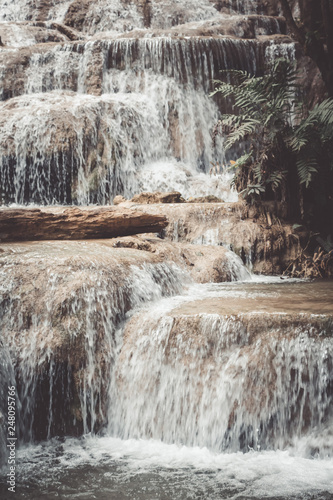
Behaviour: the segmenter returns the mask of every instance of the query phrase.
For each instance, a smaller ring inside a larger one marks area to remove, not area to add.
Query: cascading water
[[[167,443],[180,443],[190,446],[206,447],[217,452],[226,451],[230,452],[271,449],[283,449],[306,434],[318,433],[316,445],[311,449],[311,444],[306,452],[326,456],[333,453],[333,442],[329,433],[333,417],[330,393],[332,382],[332,336],[320,340],[326,329],[331,330],[333,324],[307,319],[295,321],[277,313],[269,318],[258,313],[229,316],[203,313],[187,316],[182,314],[182,307],[178,307],[178,315],[166,314],[166,306],[162,304],[160,312],[156,308],[133,319],[125,328],[123,346],[116,364],[110,399],[115,402],[111,410],[110,433],[125,439],[131,438],[160,439]],[[197,308],[200,312],[200,301]]]
[[[138,190],[180,190],[185,197],[213,194],[230,200],[225,190],[229,182],[225,175],[207,176],[213,165],[223,166],[225,162],[222,139],[218,137],[214,147],[211,138],[211,131],[219,116],[219,104],[207,96],[213,87],[212,80],[220,77],[220,70],[243,69],[254,75],[264,67],[269,42],[253,38],[259,33],[280,33],[280,24],[273,18],[251,21],[251,39],[236,38],[244,35],[244,27],[235,28],[235,37],[227,38],[218,33],[213,37],[197,35],[202,19],[209,19],[215,11],[219,22],[225,22],[225,16],[218,14],[210,1],[204,7],[196,1],[185,9],[187,14],[181,21],[195,21],[189,36],[179,36],[179,33],[146,31],[118,35],[123,29],[115,23],[112,34],[106,33],[104,23],[95,25],[96,39],[73,41],[65,43],[27,45],[19,54],[15,45],[0,49],[1,70],[0,87],[2,91],[0,141],[0,195],[2,203],[29,204],[85,204],[89,203],[110,204],[117,193],[131,198]],[[173,24],[162,13],[172,7],[166,2],[153,2],[151,8],[151,28],[164,28]],[[141,11],[141,7],[120,3],[111,7],[117,13],[121,8]],[[23,7],[17,14],[7,15],[6,20],[23,20],[27,15]],[[97,16],[95,11],[85,16],[86,23]],[[142,27],[134,15],[126,14],[126,19],[132,16],[138,22],[130,27]],[[66,4],[60,3],[59,8],[63,9]],[[107,18],[113,25],[112,16]],[[18,67],[21,75],[17,78]]]
[[[93,498],[149,500],[229,499],[331,500],[333,494],[332,387],[332,285],[271,280],[255,282],[237,255],[224,249],[211,264],[219,276],[223,271],[233,283],[194,285],[186,272],[173,264],[167,245],[161,251],[150,237],[128,239],[122,248],[121,240],[0,244],[0,463],[0,496],[7,500],[6,421],[8,387],[15,387],[17,410],[17,489],[26,498]],[[0,163],[0,203],[5,204],[110,204],[117,193],[130,197],[142,190],[180,191],[185,198],[210,194],[232,202],[238,197],[229,191],[228,174],[208,175],[226,162],[221,137],[213,147],[210,132],[221,111],[221,103],[208,97],[221,70],[242,69],[256,75],[279,56],[295,59],[295,44],[284,36],[284,20],[268,16],[264,2],[231,0],[57,1],[0,0]],[[249,249],[255,239],[239,221],[238,236],[227,223],[232,209],[217,205],[181,215],[182,205],[164,234],[175,241],[172,254],[204,275],[199,259],[204,257],[199,246],[187,253],[179,240],[211,246],[224,245],[242,254],[245,239]],[[164,213],[161,204],[151,210]]]
[[[178,172],[179,181],[176,185],[185,196],[213,194],[225,190],[225,180],[221,176],[213,180],[199,174],[210,169],[212,163],[223,164],[223,149],[221,139],[213,148],[210,130],[218,118],[218,107],[207,95],[210,80],[218,74],[218,69],[244,67],[252,73],[263,47],[255,42],[241,41],[234,43],[223,39],[215,41],[159,39],[125,40],[109,42],[95,42],[84,45],[57,47],[48,52],[32,55],[25,77],[25,93],[34,95],[18,97],[2,104],[2,123],[0,141],[3,152],[0,164],[0,183],[4,187],[1,194],[3,202],[28,203],[109,203],[117,193],[130,197],[139,190],[161,190],[161,178],[155,174],[155,182],[146,180],[163,165]],[[91,77],[92,60],[96,63],[96,51],[101,57],[101,97],[88,95]],[[167,183],[164,176],[163,187],[166,191],[175,188],[170,175]],[[53,89],[69,89],[77,91],[77,95]]]
[[[23,440],[40,439],[59,434],[86,433],[106,423],[108,374],[112,367],[116,349],[116,332],[127,312],[145,302],[180,291],[182,272],[173,265],[154,263],[144,263],[140,254],[130,260],[122,255],[122,251],[91,244],[85,245],[68,243],[61,245],[46,244],[37,250],[17,258],[24,248],[14,247],[13,259],[7,257],[1,272],[2,286],[0,301],[0,311],[5,339],[12,356],[18,361],[17,374],[19,397],[22,409],[20,413],[19,434]],[[13,278],[20,281],[20,268],[26,266],[27,260],[34,263],[32,271],[38,298],[34,295],[32,286],[12,289]],[[43,300],[39,307],[33,307],[31,301],[39,301],[42,295]],[[45,251],[48,257],[45,264]],[[61,412],[56,411],[61,406]]]
[[[281,282],[280,278],[225,284],[189,285],[184,294],[162,299],[163,294],[178,293],[185,276],[165,266],[132,267],[113,266],[110,275],[101,272],[99,250],[91,243],[88,250],[94,256],[89,266],[79,258],[68,260],[69,253],[79,251],[78,245],[58,245],[52,250],[62,272],[48,273],[50,283],[45,283],[47,309],[30,321],[25,316],[26,298],[20,307],[7,299],[2,315],[9,333],[8,323],[19,326],[13,318],[21,311],[21,321],[31,322],[29,340],[24,332],[9,346],[12,354],[21,357],[17,375],[19,395],[26,423],[36,418],[40,429],[44,416],[47,434],[76,434],[68,427],[59,427],[63,418],[83,419],[83,431],[104,426],[101,437],[87,437],[81,441],[69,438],[29,446],[19,452],[21,477],[19,485],[29,498],[34,498],[38,491],[47,494],[60,473],[62,489],[69,495],[82,489],[82,481],[86,481],[94,494],[117,499],[118,491],[125,491],[125,498],[152,499],[162,487],[166,498],[191,498],[196,490],[206,499],[229,498],[330,499],[332,492],[332,383],[333,350],[331,309],[333,293],[332,284]],[[71,346],[58,346],[60,332],[67,328]],[[126,317],[124,313],[128,308],[145,308]],[[64,295],[63,283],[72,283],[71,292]],[[111,265],[109,252],[103,251],[104,263]],[[302,476],[296,482],[287,468]],[[23,426],[24,431],[38,437],[36,431]],[[71,404],[70,412],[62,414],[67,403]],[[49,259],[49,270],[54,269],[54,263]],[[85,340],[79,343],[82,329]],[[36,324],[42,320],[45,330]],[[36,255],[31,255],[29,260],[34,263]],[[9,262],[4,271],[11,272]],[[117,288],[113,287],[117,271]],[[11,259],[18,265],[17,256]],[[61,358],[61,349],[67,354]]]

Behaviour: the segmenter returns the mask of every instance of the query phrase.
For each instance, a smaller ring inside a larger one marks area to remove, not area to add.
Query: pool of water
[[[222,454],[214,453],[205,448],[194,448],[178,445],[169,445],[155,440],[122,440],[110,437],[88,437],[79,439],[53,440],[44,443],[24,447],[19,450],[18,461],[17,490],[15,494],[8,493],[4,485],[0,486],[1,499],[18,498],[33,500],[46,499],[151,500],[215,500],[220,499],[255,500],[267,498],[277,500],[331,500],[333,496],[333,459],[306,459],[299,456],[303,443],[299,442],[292,450],[274,451]]]

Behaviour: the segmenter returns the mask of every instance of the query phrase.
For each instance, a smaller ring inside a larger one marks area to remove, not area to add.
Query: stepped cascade
[[[222,177],[213,181],[201,174],[209,172],[212,164],[222,165],[225,161],[221,139],[213,146],[210,132],[218,117],[219,105],[207,96],[213,88],[212,80],[221,77],[220,70],[243,69],[255,74],[262,71],[266,61],[283,54],[294,57],[294,43],[284,35],[285,25],[281,18],[254,14],[248,7],[245,15],[222,13],[210,2],[194,2],[190,5],[170,2],[112,2],[112,7],[106,2],[76,5],[75,1],[41,6],[28,3],[18,6],[4,1],[1,7],[0,87],[1,91],[0,179],[2,203],[37,204],[99,203],[110,204],[117,193],[131,198],[138,190],[172,190],[174,181],[184,196],[217,194],[226,182]],[[82,22],[72,13],[82,8]]]
[[[0,497],[7,500],[7,388],[16,393],[17,487],[27,499],[67,497],[152,500],[157,499],[221,499],[328,500],[332,498],[333,414],[333,288],[331,282],[308,282],[251,273],[280,274],[297,256],[303,242],[290,223],[271,224],[268,204],[264,214],[238,200],[226,165],[241,153],[237,147],[226,153],[220,135],[212,142],[212,128],[227,105],[218,97],[209,97],[216,79],[228,79],[233,69],[260,76],[277,57],[285,57],[319,74],[289,35],[277,2],[240,0],[44,0],[0,0],[0,303]],[[28,226],[21,238],[7,227],[15,219]],[[117,216],[114,232],[104,232],[105,217]],[[143,233],[133,221],[136,216],[142,227],[158,227],[158,233]],[[119,230],[121,217],[128,225]],[[42,230],[35,220],[44,220]]]

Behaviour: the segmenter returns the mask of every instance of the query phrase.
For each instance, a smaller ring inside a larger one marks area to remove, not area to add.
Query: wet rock
[[[56,203],[65,204],[77,203],[86,204],[90,202],[103,204],[110,203],[117,192],[127,192],[136,185],[135,171],[142,163],[146,153],[150,153],[141,144],[147,144],[153,128],[162,126],[148,118],[145,101],[136,106],[111,94],[98,97],[87,95],[78,95],[72,92],[57,91],[40,95],[20,96],[0,104],[1,111],[0,118],[0,203],[21,203],[34,202],[38,204]],[[133,157],[133,166],[130,170],[125,168],[128,156]],[[126,139],[128,133],[132,137],[130,141]],[[24,164],[24,172],[20,169]]]
[[[117,379],[114,383],[118,396],[114,416],[117,432],[148,438],[159,439],[161,435],[166,442],[181,442],[189,446],[206,446],[216,451],[246,451],[250,449],[284,449],[290,441],[317,429],[325,429],[332,418],[332,314],[314,317],[309,314],[292,314],[264,312],[234,313],[248,303],[246,298],[234,297],[235,310],[226,296],[214,299],[225,312],[206,308],[205,301],[196,300],[190,313],[186,301],[172,311],[158,310],[140,312],[126,325],[122,347],[116,366]],[[322,452],[325,456],[325,445],[321,442]]]
[[[195,198],[191,197],[187,200],[187,203],[220,203],[224,200],[222,200],[217,197],[213,195],[206,195],[208,196],[197,197]]]
[[[164,205],[162,209],[157,205],[145,205],[144,210],[153,214],[163,213],[170,223],[164,233],[166,237],[174,241],[186,242],[204,245],[222,245],[234,251],[254,272],[268,274],[280,274],[297,256],[301,245],[307,242],[307,234],[298,234],[293,229],[291,224],[283,223],[275,218],[272,225],[268,225],[266,216],[264,212],[260,212],[253,206],[250,211],[244,202],[211,204],[189,203],[180,206],[174,205]],[[283,206],[279,209],[283,212]]]
[[[122,196],[121,195],[117,195],[113,200],[113,204],[116,205],[120,205],[118,204],[124,203],[128,200]]]
[[[162,240],[158,238],[144,236],[124,237],[113,240],[113,245],[118,248],[131,248],[150,252],[161,259],[164,262],[173,262],[182,267],[189,273],[194,281],[198,283],[216,283],[233,281],[241,279],[248,279],[250,275],[239,258],[225,248],[218,246],[192,245],[188,243],[179,243]]]
[[[51,29],[37,23],[33,24],[23,22],[21,23],[0,23],[0,35],[4,46],[9,47],[25,47],[41,43],[57,42],[60,43],[68,41],[70,39],[64,34],[55,29]]]
[[[255,0],[240,2],[237,0],[210,0],[216,9],[221,12],[230,14],[235,13],[255,14],[260,12],[261,13],[265,13],[266,15],[277,16],[280,14],[279,4],[274,0]]]
[[[67,25],[88,33],[111,30],[116,31],[131,31],[134,27],[147,28],[167,28],[184,23],[216,18],[220,16],[219,11],[223,13],[254,14],[261,13],[277,15],[278,11],[267,6],[267,2],[246,2],[246,6],[238,2],[226,0],[203,0],[199,2],[195,0],[149,0],[135,0],[131,2],[124,0],[118,0],[111,3],[104,0],[98,0],[94,2],[90,0],[71,0],[67,2],[61,0],[55,3],[49,0],[41,2],[23,0],[20,11],[15,7],[15,2],[6,2],[2,0],[0,19],[4,21],[24,21],[29,20],[42,22],[51,19],[56,19]]]
[[[149,192],[142,192],[142,193],[135,195],[130,201],[134,203],[145,204],[157,204],[164,203],[162,204],[179,203],[184,203],[185,201],[180,192],[175,192],[166,193],[158,192],[153,193]]]
[[[269,36],[279,34],[285,34],[286,28],[284,18],[250,15],[252,16],[236,16],[216,18],[212,20],[190,23],[173,27],[170,31],[171,34],[176,34],[184,36],[214,36],[218,35],[225,36],[248,39],[253,39],[261,35]]]

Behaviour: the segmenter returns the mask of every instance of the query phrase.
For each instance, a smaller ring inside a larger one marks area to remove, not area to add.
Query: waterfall
[[[7,498],[8,387],[16,386],[16,469],[10,472],[19,493],[29,500],[51,496],[154,499],[280,498],[328,500],[332,495],[332,389],[333,385],[332,284],[252,277],[243,262],[263,264],[283,259],[280,247],[292,249],[292,229],[263,227],[260,219],[245,220],[242,203],[205,203],[192,198],[214,195],[222,201],[237,201],[237,194],[230,189],[227,165],[240,151],[225,153],[223,136],[212,141],[211,132],[220,115],[231,107],[218,96],[210,97],[216,79],[230,80],[230,70],[244,70],[258,76],[280,56],[294,61],[300,52],[286,33],[286,24],[274,2],[251,0],[0,0],[0,205],[54,205],[45,211],[62,212],[55,205],[109,205],[117,194],[130,198],[143,191],[178,191],[196,203],[148,204],[145,213],[166,215],[170,225],[158,235],[144,235],[105,240],[0,243],[0,497]],[[129,204],[128,212],[142,209]],[[224,278],[231,283],[215,283]]]
[[[115,375],[110,388],[111,399],[114,403],[110,409],[109,432],[124,439],[159,439],[165,442],[204,447],[218,452],[223,451],[282,449],[308,434],[307,454],[331,455],[333,451],[329,430],[333,418],[330,394],[332,383],[332,338],[326,334],[333,326],[316,319],[287,317],[279,314],[271,316],[256,314],[233,316],[200,313],[193,316],[182,315],[180,306],[178,315],[166,313],[164,306],[159,313],[156,307],[133,318],[125,327],[123,344],[115,368]]]
[[[220,102],[209,97],[209,91],[213,89],[213,80],[220,77],[220,70],[242,69],[254,74],[261,72],[267,58],[277,51],[287,51],[256,39],[193,36],[181,37],[169,35],[146,37],[142,33],[135,38],[130,35],[103,39],[50,44],[38,44],[22,49],[19,54],[16,48],[0,49],[0,58],[3,62],[0,74],[0,86],[3,101],[0,105],[0,198],[2,203],[30,204],[110,204],[116,194],[131,198],[137,192],[143,190],[180,190],[185,197],[213,194],[225,200],[229,200],[228,177],[218,174],[213,180],[206,175],[214,164],[223,170],[225,159],[222,138],[218,137],[215,146],[212,142],[211,129],[218,119]],[[17,68],[20,68],[21,78],[17,78]]]
[[[2,338],[0,336],[0,382],[1,380],[0,389],[0,467],[6,462],[8,451],[7,445],[8,429],[8,389],[16,386],[15,377],[10,354]],[[15,401],[15,402],[16,404],[19,402]]]
[[[19,437],[24,440],[43,439],[55,435],[86,433],[100,428],[107,420],[107,393],[109,377],[117,350],[117,330],[124,320],[126,313],[142,304],[180,291],[184,280],[184,273],[173,265],[145,262],[139,252],[128,259],[121,249],[100,248],[97,244],[64,244],[52,245],[45,243],[36,253],[20,254],[24,250],[14,247],[14,255],[7,257],[1,272],[2,285],[0,299],[0,315],[2,319],[3,335],[12,357],[17,362],[16,373],[19,400],[21,405],[18,426]],[[34,278],[34,285],[21,283],[20,274],[29,261]],[[46,251],[48,256],[48,263],[42,256]]]
[[[25,0],[16,1],[12,0],[2,0],[0,4],[1,8],[0,21],[23,21],[27,20],[38,21],[52,20],[74,26],[86,33],[91,34],[108,31],[115,32],[123,32],[130,31],[136,28],[144,28],[151,27],[155,29],[169,28],[175,25],[214,18],[218,15],[216,9],[220,3],[224,3],[224,10],[230,13],[253,14],[262,13],[263,9],[258,6],[261,2],[254,0],[232,0],[214,3],[208,0],[178,0],[176,4],[173,0],[153,0],[149,2],[129,2],[125,0],[115,0],[111,3],[106,0],[98,0],[93,3],[88,3],[83,9],[83,19],[76,19],[72,8],[73,1],[68,0],[44,1],[41,9],[38,4]]]

